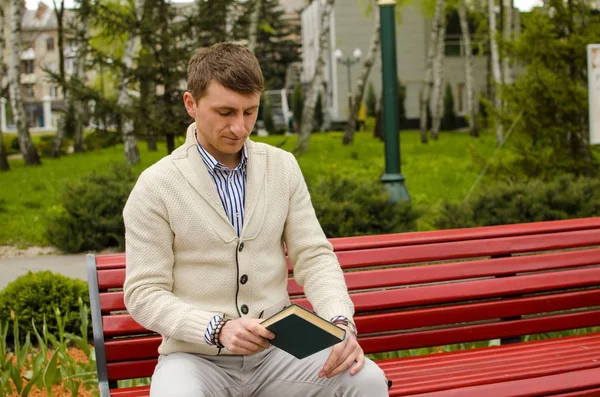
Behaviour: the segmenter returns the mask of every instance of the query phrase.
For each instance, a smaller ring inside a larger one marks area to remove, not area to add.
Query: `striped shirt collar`
[[[217,160],[209,153],[204,149],[197,139],[197,129],[194,133],[194,139],[197,145],[198,150],[204,163],[212,176],[218,171],[224,171],[229,170],[229,168]],[[242,155],[240,163],[232,170],[234,171],[238,170],[244,172],[246,171],[247,163],[247,152],[246,143],[243,144],[242,151]]]

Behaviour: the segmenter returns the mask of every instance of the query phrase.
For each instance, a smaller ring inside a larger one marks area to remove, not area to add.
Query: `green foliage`
[[[93,173],[78,181],[66,186],[60,204],[51,208],[48,215],[48,223],[46,234],[49,241],[63,251],[73,253],[88,250],[100,250],[107,247],[115,247],[124,248],[124,227],[122,215],[122,210],[135,181],[134,175],[128,166],[121,164],[112,164],[107,173],[101,174]]]
[[[298,81],[295,85],[294,90],[292,96],[292,109],[296,126],[296,130],[299,131],[301,127],[301,123],[304,105],[304,95],[301,84]]]
[[[114,130],[94,130],[84,136],[84,144],[87,150],[94,150],[113,147],[122,141],[122,135],[118,131]]]
[[[94,350],[89,346],[87,331],[89,327],[89,308],[79,299],[79,309],[78,313],[80,324],[78,335],[68,332],[67,327],[68,318],[61,313],[60,309],[55,307],[52,315],[57,325],[57,329],[55,333],[50,332],[46,323],[33,327],[33,332],[27,332],[24,339],[21,330],[19,317],[12,312],[10,318],[2,319],[0,323],[0,395],[15,395],[23,397],[28,396],[34,386],[39,390],[45,390],[48,396],[52,395],[53,386],[62,384],[62,389],[73,397],[79,396],[80,389],[97,390],[97,376]],[[79,348],[87,358],[87,362],[76,361],[69,353],[69,348],[74,345]],[[14,340],[11,344],[8,337],[9,328],[13,330]],[[21,345],[22,338],[26,342]],[[32,334],[35,338],[32,344]]]
[[[444,98],[444,110],[441,122],[441,130],[452,131],[457,128],[457,116],[455,111],[454,100],[451,84],[447,83]]]
[[[263,95],[263,114],[264,124],[265,128],[269,134],[275,134],[276,132],[275,125],[273,117],[273,111],[271,101],[269,95]]]
[[[406,92],[406,86],[402,84],[400,80],[398,80],[397,88],[398,104],[398,125],[401,130],[406,124],[406,112],[405,108]]]
[[[320,130],[320,129],[323,124],[324,120],[324,116],[321,91],[319,92],[316,103],[314,113],[314,128],[316,131]]]
[[[551,182],[544,182],[540,180],[533,180],[529,182],[495,184],[483,191],[469,202],[460,204],[447,203],[443,205],[442,210],[436,222],[437,227],[443,229],[462,227],[484,226],[577,218],[600,216],[600,179],[583,178],[570,175],[564,175]]]
[[[57,334],[59,329],[54,310],[58,307],[65,321],[64,327],[67,332],[78,332],[81,322],[79,315],[79,297],[87,304],[89,300],[88,288],[86,282],[47,271],[34,273],[30,272],[19,277],[5,287],[0,293],[0,318],[5,319],[9,318],[12,312],[19,320],[19,329],[22,337],[33,332],[33,322],[40,330],[45,320],[47,328],[50,333]],[[8,335],[16,339],[17,335],[10,329]]]
[[[409,205],[393,204],[389,201],[389,194],[379,181],[331,175],[321,180],[311,191],[312,202],[321,225],[328,238],[396,232],[411,231],[416,229],[417,213]]]
[[[586,44],[596,42],[600,36],[600,15],[592,9],[587,0],[574,0],[566,2],[559,0],[548,0],[542,7],[536,8],[523,19],[524,29],[516,41],[506,46],[511,56],[526,68],[518,77],[513,86],[503,86],[502,95],[507,105],[503,116],[504,125],[509,126],[522,115],[511,137],[514,142],[518,156],[509,167],[520,170],[529,178],[553,179],[557,173],[565,172],[589,176],[597,175],[599,169],[597,161],[591,153],[588,140],[588,116],[587,63]]]
[[[365,101],[365,102],[367,117],[374,117],[376,116],[377,106],[377,96],[375,92],[374,86],[371,81],[368,83],[366,96]]]

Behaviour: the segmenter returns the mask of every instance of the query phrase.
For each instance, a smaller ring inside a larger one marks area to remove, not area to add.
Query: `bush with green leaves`
[[[122,135],[118,131],[114,130],[102,130],[98,129],[93,131],[89,133],[84,136],[84,145],[87,150],[94,150],[106,148],[113,147],[122,142]]]
[[[378,234],[396,232],[412,231],[416,230],[416,221],[419,215],[410,205],[390,202],[389,194],[379,181],[332,175],[322,180],[310,189],[313,204],[318,218],[325,233],[329,238],[362,235]]]
[[[528,182],[508,183],[497,184],[486,189],[468,202],[460,204],[447,203],[443,205],[439,216],[435,223],[437,227],[441,229],[508,224],[600,216],[600,179],[577,177],[570,175],[564,175],[549,183],[538,180],[533,180]]]
[[[135,177],[130,167],[124,164],[112,164],[106,173],[100,174],[95,172],[80,180],[66,186],[59,205],[52,207],[48,212],[48,222],[46,232],[46,238],[55,246],[65,252],[74,253],[89,250],[97,251],[109,247],[124,248],[124,225],[122,215],[123,208],[135,181]]]
[[[41,330],[45,319],[49,333],[55,334],[59,330],[55,314],[55,308],[59,309],[62,316],[65,320],[65,328],[67,332],[75,332],[79,330],[81,321],[79,317],[80,306],[79,297],[85,305],[89,305],[89,296],[87,284],[83,281],[47,271],[33,273],[29,272],[17,278],[0,291],[0,318],[5,319],[11,317],[11,311],[19,320],[20,335],[24,338],[28,331],[33,334],[32,320],[36,325],[37,330]],[[9,336],[13,336],[13,330],[9,328]]]
[[[376,116],[377,108],[377,98],[374,87],[372,82],[369,82],[366,95],[365,102],[367,117],[374,117]]]
[[[444,107],[443,114],[441,122],[441,129],[447,131],[454,131],[457,127],[457,117],[455,109],[454,100],[451,84],[449,82],[446,86],[444,97]]]

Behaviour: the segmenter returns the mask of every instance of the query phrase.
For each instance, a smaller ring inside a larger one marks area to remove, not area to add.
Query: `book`
[[[260,323],[275,335],[275,338],[270,341],[271,344],[289,353],[299,359],[304,358],[336,344],[344,340],[345,336],[345,330],[333,324],[314,313],[296,304],[291,304],[272,316]]]

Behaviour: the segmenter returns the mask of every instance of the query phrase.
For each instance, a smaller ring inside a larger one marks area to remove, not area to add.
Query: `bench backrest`
[[[366,353],[373,353],[503,338],[512,338],[530,334],[588,327],[600,325],[600,217],[573,220],[437,231],[330,239],[342,266],[356,311],[355,318],[362,346]],[[122,288],[125,277],[125,254],[88,256],[88,272],[99,377],[112,381],[150,376],[153,371],[161,338],[138,325],[125,311]],[[287,288],[294,302],[312,308],[302,294],[302,289],[291,277]],[[105,361],[107,370],[101,369]]]

